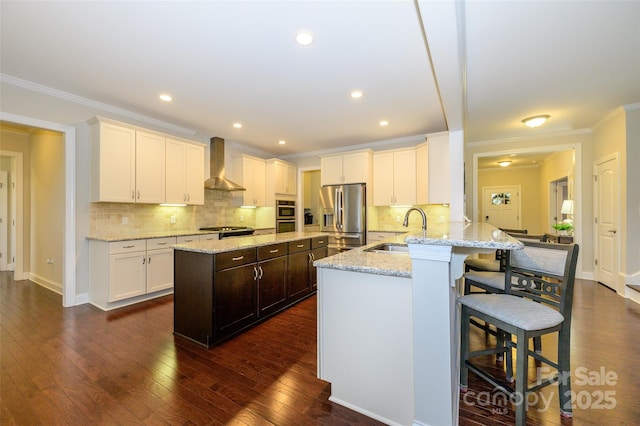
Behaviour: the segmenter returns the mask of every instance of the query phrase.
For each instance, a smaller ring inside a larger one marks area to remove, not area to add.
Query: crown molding
[[[492,145],[507,144],[524,141],[545,139],[552,138],[570,136],[588,134],[592,134],[592,129],[584,128],[586,129],[581,129],[562,131],[542,133],[534,135],[520,136],[508,138],[471,142],[467,142],[466,148],[471,148],[488,146]]]
[[[94,100],[86,98],[36,83],[21,79],[5,74],[0,74],[0,82],[35,92],[54,97],[74,103],[114,114],[181,134],[192,136],[196,135],[198,131],[179,126],[141,114]]]
[[[438,132],[440,133],[428,134],[421,134],[386,140],[375,141],[362,144],[316,151],[304,153],[299,153],[280,156],[278,158],[288,160],[292,160],[298,158],[317,157],[345,152],[355,151],[367,149],[377,150],[389,150],[399,148],[404,148],[416,145],[425,142],[426,138],[433,135],[448,132]]]

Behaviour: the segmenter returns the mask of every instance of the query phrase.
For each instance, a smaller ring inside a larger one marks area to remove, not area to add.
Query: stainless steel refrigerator
[[[320,187],[320,200],[323,210],[321,221],[321,231],[329,233],[329,255],[361,246],[366,244],[366,184],[349,184],[345,185],[332,185]]]

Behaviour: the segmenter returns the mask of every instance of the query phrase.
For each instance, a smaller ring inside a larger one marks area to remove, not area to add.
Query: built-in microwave
[[[290,220],[295,219],[295,201],[281,200],[276,200],[276,216],[277,220]]]

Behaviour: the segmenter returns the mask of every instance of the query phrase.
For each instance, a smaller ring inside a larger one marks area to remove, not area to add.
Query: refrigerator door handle
[[[337,188],[336,191],[336,228],[338,229],[342,229],[343,227],[343,193],[342,188]]]

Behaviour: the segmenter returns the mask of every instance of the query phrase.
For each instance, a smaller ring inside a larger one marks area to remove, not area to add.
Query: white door
[[[483,187],[483,197],[482,201],[483,221],[491,224],[499,228],[512,229],[521,229],[520,204],[520,185],[515,186],[493,187]]]
[[[617,156],[596,162],[594,168],[595,182],[594,189],[596,240],[595,263],[596,280],[617,291],[618,255],[618,208],[619,204],[618,161]]]

